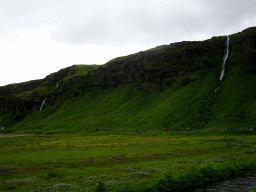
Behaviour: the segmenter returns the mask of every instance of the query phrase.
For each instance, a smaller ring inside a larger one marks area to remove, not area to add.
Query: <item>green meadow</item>
[[[0,152],[1,156],[0,163],[0,187],[1,191],[115,191],[143,191],[142,189],[154,184],[160,180],[166,181],[166,178],[172,177],[177,178],[185,175],[194,172],[203,170],[211,175],[216,174],[216,170],[226,170],[222,172],[219,171],[220,177],[209,178],[207,181],[201,180],[196,181],[202,185],[206,183],[236,175],[248,169],[255,169],[255,160],[256,156],[255,143],[255,138],[256,132],[252,131],[244,131],[239,129],[234,131],[213,130],[205,131],[153,131],[149,132],[141,131],[100,131],[90,130],[82,132],[78,134],[16,134],[1,134],[0,139]],[[191,189],[196,183],[192,185],[182,185],[187,189]],[[251,165],[244,166],[250,161]]]

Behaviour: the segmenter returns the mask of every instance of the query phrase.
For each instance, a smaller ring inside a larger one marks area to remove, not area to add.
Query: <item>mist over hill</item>
[[[196,129],[221,129],[229,127],[237,127],[245,129],[256,125],[256,91],[256,27],[250,27],[238,33],[229,34],[229,51],[223,79],[219,80],[226,46],[227,36],[214,37],[204,41],[186,41],[159,46],[151,49],[122,57],[115,58],[103,65],[74,65],[49,75],[44,79],[8,85],[0,88],[0,127],[6,127],[2,132],[28,132],[32,131],[51,132],[83,131],[87,129],[112,130],[162,130],[167,127],[171,130],[185,130],[187,126]]]

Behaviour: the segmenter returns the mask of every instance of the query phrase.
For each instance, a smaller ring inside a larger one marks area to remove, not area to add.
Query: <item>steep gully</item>
[[[219,78],[221,80],[223,79],[225,72],[225,67],[229,52],[229,37],[227,36],[226,44],[225,53],[223,59],[221,72]],[[216,96],[216,92],[220,87],[219,85],[219,87],[215,89],[215,98]]]

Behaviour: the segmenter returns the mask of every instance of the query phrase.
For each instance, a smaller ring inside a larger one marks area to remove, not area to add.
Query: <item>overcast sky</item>
[[[25,0],[0,0],[0,86],[8,84],[43,78],[47,75],[74,64],[103,64],[116,57],[127,55],[148,49],[159,45],[182,41],[192,41],[209,39],[213,36],[229,35],[243,30],[249,27],[256,26],[256,0],[146,0]]]

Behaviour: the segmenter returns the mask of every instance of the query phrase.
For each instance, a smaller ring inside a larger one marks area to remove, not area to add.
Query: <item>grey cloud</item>
[[[19,27],[28,28],[32,28],[38,25],[50,25],[55,26],[56,31],[52,33],[52,38],[60,43],[66,43],[72,45],[83,45],[87,44],[102,45],[110,44],[115,45],[123,45],[129,43],[133,43],[149,45],[156,44],[165,44],[176,41],[201,39],[208,35],[224,35],[225,33],[238,32],[238,29],[243,30],[245,19],[253,23],[251,18],[255,16],[256,1],[252,0],[243,1],[239,0],[214,1],[210,0],[181,0],[163,1],[145,0],[137,1],[125,0],[121,1],[115,0],[64,0],[22,0],[8,0],[7,3],[0,2],[1,10],[1,22],[6,24],[0,27],[0,32],[9,27],[9,16],[12,22],[18,21]],[[205,35],[200,37],[200,33]],[[20,16],[23,20],[19,20]]]
[[[128,3],[113,14],[110,12],[104,12],[104,9],[96,9],[96,13],[89,10],[88,14],[80,14],[79,17],[86,17],[77,21],[73,20],[67,21],[66,26],[58,27],[56,32],[53,34],[53,38],[60,41],[72,44],[83,44],[87,43],[100,45],[105,44],[117,44],[122,45],[128,43],[141,43],[146,44],[151,43],[164,42],[168,43],[171,39],[170,37],[176,33],[190,33],[202,26],[204,20],[196,17],[206,14],[204,9],[207,9],[202,6],[198,6],[195,10],[191,9],[191,2],[190,7],[177,1],[174,6],[169,2],[154,4],[154,1],[140,1],[140,3]],[[186,3],[189,1],[183,1]],[[200,5],[200,3],[196,4]]]
[[[64,25],[58,26],[56,31],[52,34],[52,38],[58,41],[76,45],[83,44],[97,44],[104,41],[104,38],[106,43],[109,33],[111,33],[111,28],[110,24],[111,24],[107,19],[104,14],[96,14],[94,15],[82,15],[76,19],[69,21]]]
[[[38,6],[37,8],[36,3],[34,3],[28,0],[18,1],[13,0],[10,0],[6,1],[1,1],[0,4],[1,15],[0,20],[2,22],[8,23],[12,22],[17,19],[37,10],[38,10]]]
[[[208,25],[209,29],[207,30],[211,31],[216,34],[216,35],[221,33],[221,31],[229,31],[238,32],[237,29],[243,30],[243,23],[245,18],[247,17],[251,17],[256,16],[255,8],[256,6],[256,1],[252,0],[240,1],[242,0],[232,0],[218,1],[218,3],[215,2],[217,1],[206,0],[208,1],[202,1],[203,4],[210,6],[213,10],[214,11],[205,18],[205,23],[211,23],[209,24]]]
[[[28,15],[32,15],[32,16],[37,13],[35,12],[46,10],[50,8],[55,8],[60,6],[64,4],[70,0],[53,0],[55,1],[49,0],[9,0],[7,1],[0,1],[0,11],[1,15],[0,20],[2,22],[9,23],[22,18]]]

